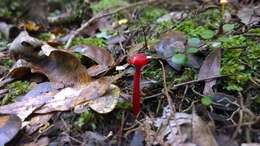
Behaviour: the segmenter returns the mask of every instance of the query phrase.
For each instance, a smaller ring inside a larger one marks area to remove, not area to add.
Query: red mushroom
[[[134,55],[129,59],[129,64],[131,64],[135,66],[134,83],[133,93],[132,102],[132,107],[134,116],[135,116],[136,118],[140,111],[140,98],[139,94],[140,86],[141,70],[143,66],[147,64],[148,62],[147,56],[143,53],[139,53]]]

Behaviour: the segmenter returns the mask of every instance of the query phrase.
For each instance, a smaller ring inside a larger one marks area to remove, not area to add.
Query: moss
[[[149,6],[147,7],[146,7],[143,9],[142,10],[140,13],[140,18],[139,22],[140,21],[144,24],[148,22],[153,22],[161,16],[162,16],[168,13],[168,11],[166,9],[158,7]]]
[[[173,22],[170,20],[168,21],[164,21],[161,23],[159,25],[156,29],[159,30],[156,32],[162,32],[166,31],[170,29],[174,26]]]
[[[0,12],[0,17],[6,18],[10,17],[14,17],[21,16],[23,10],[22,6],[23,7],[22,3],[18,0],[1,0],[0,7],[1,7]]]
[[[129,3],[125,0],[101,0],[97,3],[93,4],[91,4],[91,8],[92,10],[95,14],[108,9],[120,6],[124,6],[128,4]]]
[[[166,9],[158,7],[159,6],[155,7],[153,6],[149,6],[147,7],[141,9],[143,10],[140,10],[139,14],[139,18],[135,21],[131,21],[129,24],[130,29],[139,29],[144,26],[148,25],[155,24],[156,20],[157,19],[161,16],[162,16],[168,13],[168,11]]]
[[[161,80],[162,75],[162,71],[160,67],[157,67],[161,65],[156,61],[152,60],[151,60],[151,61],[148,66],[145,67],[142,72],[143,73],[143,77],[153,79],[159,81]]]
[[[106,45],[106,44],[105,40],[104,40],[100,38],[88,38],[78,37],[74,39],[73,38],[72,45],[72,46],[81,45],[92,45],[98,47],[105,47]]]
[[[7,86],[8,92],[9,90],[8,95],[7,93],[2,101],[2,105],[8,104],[9,103],[14,102],[15,98],[16,97],[24,94],[30,90],[31,88],[30,83],[26,81],[16,81],[8,85]]]
[[[81,113],[80,116],[75,123],[76,126],[81,127],[90,122],[91,120],[92,118],[93,120],[93,113],[91,111],[88,111]]]
[[[1,60],[0,64],[6,67],[7,68],[11,68],[14,63],[15,62],[11,59],[1,59]]]
[[[231,91],[241,91],[246,83],[253,75],[256,71],[260,69],[260,45],[255,42],[240,35],[236,36],[224,37],[221,37],[219,40],[222,42],[223,54],[221,62],[222,66],[221,69],[221,73],[225,75],[233,75],[229,77],[228,76],[229,80],[224,81],[224,88]],[[238,48],[241,46],[246,46],[243,48]]]
[[[195,71],[190,68],[185,68],[184,72],[180,75],[176,75],[174,81],[175,82],[180,83],[188,81],[193,80],[195,79],[195,75],[196,75]]]
[[[52,34],[48,32],[49,33],[41,33],[37,38],[44,41],[47,41],[51,38]]]

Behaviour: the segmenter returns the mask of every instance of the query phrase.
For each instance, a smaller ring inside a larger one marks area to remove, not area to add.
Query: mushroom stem
[[[140,109],[140,94],[139,96],[140,88],[140,84],[141,72],[141,68],[140,66],[136,66],[135,70],[134,79],[133,95],[132,102],[132,106],[133,106],[132,108],[134,116],[137,117],[138,113],[139,115]]]
[[[146,55],[143,53],[138,53],[129,58],[129,64],[131,64],[135,66],[134,83],[133,94],[132,101],[132,105],[133,113],[135,117],[136,119],[140,111],[140,97],[139,95],[140,85],[141,71],[142,67],[148,63],[148,59]]]

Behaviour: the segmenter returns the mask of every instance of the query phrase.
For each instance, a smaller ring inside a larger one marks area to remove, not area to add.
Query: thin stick
[[[175,114],[176,109],[175,111],[175,107],[171,98],[169,94],[166,82],[166,78],[165,69],[162,61],[160,59],[159,61],[162,67],[163,79],[164,93],[167,98],[167,100],[171,110],[171,114],[172,116],[174,112]]]
[[[172,90],[178,87],[186,85],[195,83],[203,81],[208,80],[219,78],[228,76],[230,75],[222,75],[218,76],[214,76],[202,79],[195,80],[189,81],[174,85],[171,89]]]
[[[122,7],[119,8],[109,12],[101,14],[98,14],[93,17],[90,19],[79,28],[75,31],[72,34],[68,40],[65,46],[65,49],[68,49],[70,46],[73,39],[78,35],[86,28],[92,23],[96,20],[113,14],[120,12],[120,11],[128,9],[139,6],[152,3],[157,2],[159,1],[157,0],[147,0],[138,2]]]

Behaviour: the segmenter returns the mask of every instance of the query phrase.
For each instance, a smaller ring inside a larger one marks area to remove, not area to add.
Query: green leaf
[[[186,53],[192,54],[195,53],[196,53],[200,50],[197,48],[187,48],[186,51]]]
[[[234,24],[224,24],[223,27],[223,31],[225,32],[229,32],[233,30],[234,30],[235,26]]]
[[[204,39],[209,39],[213,38],[215,34],[214,31],[210,30],[205,30],[201,32],[200,36]]]
[[[188,61],[188,59],[186,55],[182,54],[175,54],[172,58],[172,62],[178,65],[182,65],[187,63]]]
[[[200,47],[201,43],[201,40],[198,38],[189,38],[187,44],[189,45],[187,46],[194,47]]]
[[[208,106],[212,104],[212,97],[210,96],[205,96],[201,98],[201,102],[203,105]]]

